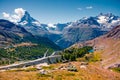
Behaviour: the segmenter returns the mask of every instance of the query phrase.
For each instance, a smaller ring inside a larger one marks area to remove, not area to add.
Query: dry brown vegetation
[[[18,47],[25,46],[36,46],[37,44],[29,42],[22,42],[22,43],[14,45],[14,47]]]
[[[59,70],[61,69],[55,70],[51,70],[51,72],[45,75],[40,74],[39,71],[23,71],[25,70],[21,71],[10,71],[0,72],[0,80],[120,80],[120,73],[115,72],[105,69],[101,68],[98,64],[98,62],[94,63],[89,63],[89,64],[86,69],[82,68],[80,68],[80,62],[71,62],[72,64],[73,65],[77,67],[78,71],[79,72],[73,72],[65,70]],[[59,63],[57,64],[52,64],[51,66],[55,68],[65,65],[68,65],[68,63]]]

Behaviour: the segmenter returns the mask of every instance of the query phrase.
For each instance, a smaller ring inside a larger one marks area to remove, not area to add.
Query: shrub
[[[97,53],[93,53],[95,54],[86,54],[84,57],[86,61],[92,62],[101,61],[100,55]]]
[[[37,73],[37,76],[40,77],[52,77],[52,75],[48,74],[43,74]]]
[[[64,50],[62,55],[61,58],[62,60],[75,61],[76,61],[76,58],[80,58],[84,56],[86,55],[84,54],[88,54],[91,49],[92,51],[92,47],[86,46],[82,48],[72,48]]]
[[[49,70],[54,69],[54,66],[43,66],[42,69],[48,69]]]
[[[24,71],[28,72],[33,71],[37,71],[37,68],[26,68],[28,69],[24,69]]]
[[[120,67],[115,67],[117,68],[112,68],[112,70],[120,73]]]

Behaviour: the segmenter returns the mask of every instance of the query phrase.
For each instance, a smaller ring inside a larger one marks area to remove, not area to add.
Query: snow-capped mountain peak
[[[48,33],[47,29],[45,24],[42,24],[37,20],[32,17],[31,16],[26,10],[25,13],[21,19],[18,23],[18,24],[22,26],[29,32],[30,32],[34,35],[44,35]]]
[[[26,10],[24,15],[18,23],[22,24],[20,25],[32,24],[38,26],[40,26],[40,22],[31,17],[29,13],[28,13]],[[26,24],[23,23],[27,22],[26,23]]]
[[[108,13],[106,14],[101,13],[97,16],[99,20],[106,20],[107,21],[112,20],[116,20],[120,18],[119,16],[116,16],[111,13]]]
[[[101,13],[97,16],[95,17],[97,17],[97,21],[101,26],[101,28],[106,29],[111,29],[115,26],[120,25],[120,17],[118,16],[112,15],[114,14],[110,13],[105,14]]]
[[[33,21],[37,21],[35,19],[31,17],[29,13],[26,11],[25,12],[25,13],[23,17],[22,17],[20,22],[26,20],[27,21],[31,21],[29,22]]]
[[[97,21],[100,23],[106,23],[108,21],[108,17],[104,16],[99,16]]]

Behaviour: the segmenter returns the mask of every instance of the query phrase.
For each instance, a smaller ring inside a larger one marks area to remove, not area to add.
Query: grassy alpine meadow
[[[22,70],[10,70],[2,72],[0,72],[0,80],[69,80],[67,79],[72,80],[120,80],[120,74],[116,72],[108,70],[103,69],[98,66],[96,66],[94,65],[98,63],[93,63],[95,64],[91,63],[85,67],[87,68],[80,68],[80,62],[78,61],[74,61],[76,62],[71,62],[72,65],[76,66],[76,67],[78,71],[79,72],[74,72],[66,70],[56,69],[52,69],[55,68],[59,68],[57,67],[68,65],[68,63],[62,63],[52,64],[51,63],[50,68],[47,68],[43,67],[43,69],[50,71],[46,74],[40,74],[40,71],[35,69],[36,68],[29,68],[25,70],[26,69]]]

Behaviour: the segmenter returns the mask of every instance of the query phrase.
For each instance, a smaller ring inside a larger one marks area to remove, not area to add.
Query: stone
[[[88,62],[81,62],[80,66],[81,65],[88,65]]]
[[[48,72],[46,70],[42,69],[41,71],[40,69],[40,74],[47,74]]]
[[[81,65],[80,67],[81,69],[85,69],[88,68],[84,65]]]

